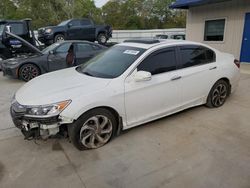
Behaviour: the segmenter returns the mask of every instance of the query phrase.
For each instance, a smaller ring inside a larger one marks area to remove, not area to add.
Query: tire
[[[19,78],[24,81],[27,82],[32,79],[40,75],[41,74],[40,70],[36,65],[32,64],[24,64],[19,70]]]
[[[106,44],[108,39],[105,33],[102,33],[98,34],[97,40],[99,44],[103,45]]]
[[[220,80],[216,82],[210,91],[208,96],[206,106],[210,108],[217,108],[222,106],[225,102],[230,93],[230,88],[229,84],[225,81],[224,80]]]
[[[65,40],[65,36],[62,34],[57,34],[54,38],[54,42],[60,42]]]
[[[94,109],[89,111],[84,114],[77,120],[72,124],[68,125],[68,131],[69,137],[75,147],[80,150],[91,149],[95,149],[103,146],[109,142],[114,135],[116,131],[118,122],[117,121],[114,115],[108,110],[101,108],[97,108],[99,109]]]

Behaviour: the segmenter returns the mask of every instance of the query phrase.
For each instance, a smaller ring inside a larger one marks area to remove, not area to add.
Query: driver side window
[[[69,49],[69,47],[70,47],[72,43],[65,43],[61,45],[56,49],[56,53],[67,53]]]
[[[153,75],[163,73],[170,71],[176,70],[176,61],[175,48],[168,48],[166,49],[159,50],[155,52],[154,52],[145,59],[137,68],[138,71],[145,71],[149,72]]]

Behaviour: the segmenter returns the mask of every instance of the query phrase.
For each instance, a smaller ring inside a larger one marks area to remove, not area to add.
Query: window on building
[[[174,70],[176,70],[176,62],[175,49],[173,48],[170,48],[166,49],[155,52],[145,59],[137,68],[138,71],[141,71],[140,70],[149,72],[153,75],[162,73]]]
[[[209,20],[205,21],[205,26],[204,41],[223,41],[224,39],[225,22],[225,19],[218,19],[216,20]]]
[[[181,62],[181,68],[183,68],[200,65],[210,63],[215,61],[215,53],[211,50],[207,48],[200,46],[190,45],[186,45],[188,46],[183,46],[180,48]]]

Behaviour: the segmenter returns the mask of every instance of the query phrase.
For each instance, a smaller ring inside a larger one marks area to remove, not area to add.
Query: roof
[[[229,1],[231,0],[176,0],[176,2],[169,6],[170,8],[175,9],[189,9],[190,7],[203,5],[217,3],[222,2]]]
[[[160,42],[150,43],[135,42],[137,41],[135,40],[131,40],[131,42],[124,42],[116,45],[125,46],[127,46],[139,48],[147,49],[164,44],[166,45],[167,43],[167,45],[176,44],[181,44],[179,43],[184,44],[191,44],[190,41],[181,40],[167,39],[158,39],[156,40]],[[155,40],[154,38],[153,40]]]

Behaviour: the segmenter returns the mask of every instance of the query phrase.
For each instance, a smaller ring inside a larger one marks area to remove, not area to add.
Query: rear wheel
[[[225,81],[224,80],[220,80],[216,82],[212,88],[207,99],[206,107],[207,106],[211,108],[215,107],[219,107],[223,105],[225,102],[229,94],[230,90],[229,84]]]
[[[98,43],[103,45],[106,44],[106,43],[108,39],[105,33],[100,33],[97,38],[98,42]]]
[[[54,42],[60,42],[65,40],[65,36],[62,34],[57,34],[54,38]]]
[[[68,126],[69,135],[70,139],[74,145],[74,146],[80,150],[89,149],[93,149],[101,147],[110,141],[110,140],[113,136],[116,130],[117,124],[117,122],[115,116],[109,111],[105,109],[95,109],[85,113],[78,120],[72,124]]]
[[[40,71],[38,67],[36,65],[32,64],[26,64],[22,66],[19,70],[19,78],[26,82],[40,75]]]

